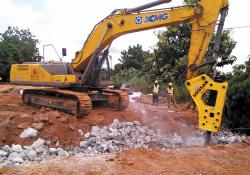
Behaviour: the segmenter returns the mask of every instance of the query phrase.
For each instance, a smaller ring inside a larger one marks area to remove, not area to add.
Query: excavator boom
[[[112,43],[113,40],[120,36],[130,33],[138,32],[161,27],[168,26],[175,24],[179,24],[183,23],[190,22],[199,16],[201,13],[202,8],[199,6],[189,6],[185,7],[178,7],[169,9],[148,11],[137,13],[128,14],[125,10],[113,15],[109,16],[103,20],[100,24],[96,26],[83,47],[71,64],[73,68],[76,72],[80,72],[85,70],[92,56],[98,47],[100,43],[101,50],[107,46]],[[107,31],[105,36],[103,37],[106,31]],[[102,37],[103,41],[101,42]]]

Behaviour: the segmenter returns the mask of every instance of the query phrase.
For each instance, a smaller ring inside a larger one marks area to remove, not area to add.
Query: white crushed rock
[[[133,93],[129,95],[129,101],[133,103],[138,102],[142,96],[143,94],[140,92],[131,92]]]
[[[34,142],[33,143],[31,146],[31,147],[37,149],[35,148],[40,148],[44,146],[45,142],[45,140],[39,138],[39,139]]]
[[[21,163],[25,161],[23,159],[22,156],[23,158],[22,154],[19,154],[15,152],[14,152],[10,154],[7,160],[13,163]]]
[[[60,157],[64,157],[69,156],[69,153],[61,148],[59,148],[57,149],[58,153],[59,158]]]
[[[212,138],[211,139],[211,143],[214,144],[223,144],[232,143],[239,142],[245,138],[245,136],[238,135],[236,134],[231,133],[233,132],[227,131],[221,131],[219,132],[214,134]]]
[[[20,134],[20,138],[27,138],[36,137],[38,133],[38,131],[32,128],[28,128],[26,129]]]
[[[12,151],[11,147],[9,145],[5,145],[2,149],[4,151],[8,153],[11,153]]]
[[[49,148],[49,153],[53,154],[57,154],[58,152],[59,151],[55,148]]]
[[[28,148],[26,148],[24,152],[25,155],[29,160],[34,161],[37,157],[37,152],[30,147]]]
[[[8,152],[3,151],[5,150],[0,150],[0,157],[3,157],[8,155]]]
[[[21,145],[17,145],[13,144],[11,148],[13,152],[17,152],[18,153],[23,151],[22,146]]]

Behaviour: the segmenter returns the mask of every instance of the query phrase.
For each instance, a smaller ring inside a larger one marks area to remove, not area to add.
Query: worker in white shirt
[[[153,88],[153,95],[152,99],[153,101],[153,105],[158,105],[159,101],[159,88],[160,86],[158,80],[155,80]]]
[[[167,89],[168,104],[168,108],[170,108],[170,103],[172,102],[175,108],[177,108],[177,107],[174,95],[174,89],[172,83],[169,83]]]

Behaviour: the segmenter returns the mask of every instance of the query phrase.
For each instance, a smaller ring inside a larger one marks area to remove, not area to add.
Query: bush
[[[122,87],[120,86],[124,83],[129,83],[129,80],[133,79],[132,78],[137,76],[139,72],[137,72],[139,71],[133,68],[129,68],[131,69],[127,69],[121,70],[117,73],[112,76],[112,80],[114,84],[115,87]]]
[[[120,86],[124,83],[130,84],[133,88],[134,89],[139,91],[143,93],[150,93],[152,88],[152,83],[147,83],[150,81],[148,77],[146,75],[142,76],[142,74],[140,71],[133,68],[129,68],[131,69],[120,70],[119,72],[112,76],[112,80],[113,82],[115,87],[122,87]]]
[[[250,110],[249,105],[250,107],[250,56],[248,61],[244,64],[246,65],[241,65],[235,66],[233,72],[229,74],[228,75],[229,83],[228,98],[226,102],[225,111],[224,126],[234,131],[250,134]]]
[[[143,76],[141,77],[136,76],[132,78],[129,82],[130,85],[132,85],[132,87],[136,90],[141,92],[145,94],[152,93],[152,87],[153,83],[148,83],[148,81],[146,77],[147,76]]]
[[[177,86],[175,89],[175,92],[176,100],[180,102],[186,102],[190,100],[191,98],[189,93],[186,87],[185,86],[185,85],[181,86]]]

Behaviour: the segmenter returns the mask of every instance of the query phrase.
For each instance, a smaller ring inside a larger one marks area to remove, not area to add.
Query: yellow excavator
[[[118,89],[107,88],[101,84],[101,79],[102,65],[107,59],[112,41],[120,36],[127,34],[161,27],[186,23],[191,23],[191,29],[192,33],[188,57],[187,76],[186,86],[190,94],[198,107],[199,117],[199,128],[211,132],[217,132],[221,125],[223,109],[228,85],[228,82],[216,82],[209,76],[205,74],[198,75],[199,69],[204,66],[216,65],[217,55],[219,48],[224,23],[228,8],[228,0],[199,0],[197,4],[168,8],[152,9],[152,8],[169,2],[172,0],[160,0],[137,7],[128,9],[117,9],[97,24],[93,29],[82,48],[75,56],[71,63],[55,62],[47,62],[14,64],[11,68],[10,80],[12,84],[21,85],[43,86],[48,88],[37,88],[24,90],[22,96],[23,103],[40,106],[45,106],[66,111],[79,117],[86,116],[91,110],[93,104],[101,102],[120,110],[125,109],[128,105],[128,97],[127,93]],[[219,21],[217,29],[213,58],[206,62],[202,62],[215,29]],[[207,92],[210,92],[209,99],[205,100]]]

